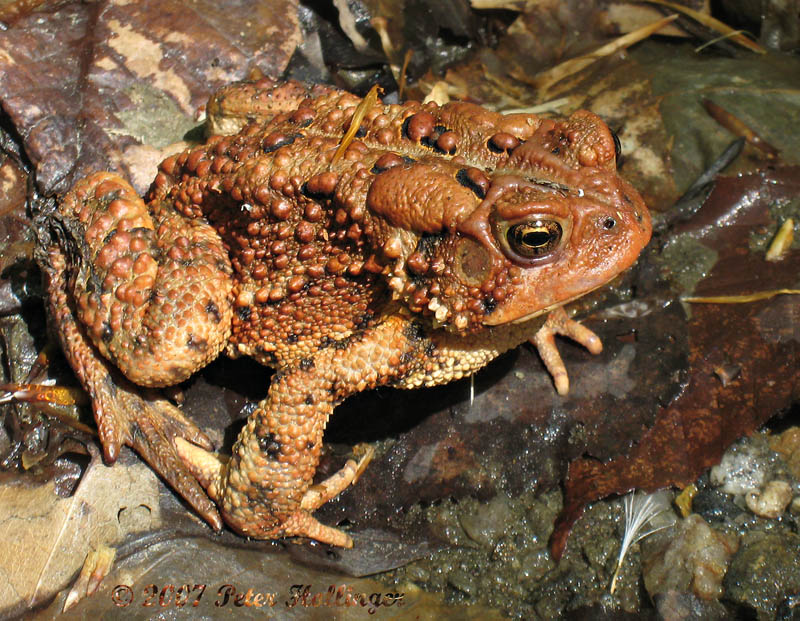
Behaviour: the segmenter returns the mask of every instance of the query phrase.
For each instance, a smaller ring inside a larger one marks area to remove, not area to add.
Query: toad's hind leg
[[[126,181],[113,173],[97,173],[82,180],[62,200],[53,228],[67,258],[68,288],[75,311],[93,345],[135,384],[146,386],[166,386],[178,383],[215,358],[229,339],[232,312],[229,297],[231,288],[230,261],[218,235],[204,220],[183,216],[166,203],[156,200],[146,206]]]
[[[62,200],[57,213],[42,215],[42,244],[36,254],[45,276],[49,312],[66,357],[90,397],[107,461],[114,462],[123,443],[132,447],[217,529],[221,524],[218,512],[175,452],[173,441],[178,436],[210,449],[210,442],[199,429],[159,395],[140,386],[163,386],[178,383],[215,357],[227,341],[230,331],[230,263],[217,233],[204,220],[185,217],[157,200],[146,206],[126,181],[111,173],[97,173],[79,182]]]
[[[131,446],[208,522],[218,531],[223,524],[215,507],[176,452],[174,442],[179,437],[209,449],[211,444],[207,437],[175,407],[150,389],[143,389],[132,384],[112,365],[98,353],[87,337],[82,326],[77,322],[67,290],[66,275],[66,258],[59,247],[49,248],[47,260],[42,262],[47,283],[49,313],[67,359],[87,392],[90,396],[106,461],[112,464],[118,457],[122,444]]]

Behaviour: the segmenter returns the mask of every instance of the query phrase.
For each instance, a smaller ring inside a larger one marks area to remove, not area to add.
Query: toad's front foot
[[[288,536],[306,537],[326,544],[348,548],[354,546],[351,537],[340,530],[322,524],[310,514],[356,482],[374,456],[374,449],[366,444],[356,450],[362,454],[358,461],[351,459],[336,473],[327,479],[308,488],[293,511],[256,503],[249,507],[244,507],[236,501],[240,481],[238,475],[230,476],[226,465],[213,454],[180,438],[176,438],[175,444],[180,456],[206,490],[211,498],[220,504],[225,521],[235,530],[245,535],[266,539]],[[270,488],[270,481],[260,481],[261,487]]]
[[[554,338],[556,334],[568,337],[582,345],[593,354],[598,354],[602,352],[602,343],[599,337],[589,329],[568,317],[562,306],[550,312],[544,324],[530,341],[537,349],[545,365],[552,377],[557,391],[561,396],[569,392],[569,380],[566,369],[556,346]]]

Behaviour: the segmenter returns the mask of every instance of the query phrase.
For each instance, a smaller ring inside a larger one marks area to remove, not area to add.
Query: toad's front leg
[[[181,440],[176,442],[180,454],[219,506],[226,522],[236,531],[249,536],[266,539],[288,536],[305,536],[322,542],[345,547],[352,547],[352,539],[343,532],[319,523],[310,513],[354,480],[360,472],[359,466],[350,464],[323,485],[310,488],[319,461],[323,432],[334,407],[350,394],[392,382],[407,375],[421,356],[417,355],[424,343],[406,319],[391,317],[383,323],[320,351],[312,358],[301,360],[293,369],[274,375],[268,396],[251,416],[236,442],[230,462],[223,464],[212,454]]]

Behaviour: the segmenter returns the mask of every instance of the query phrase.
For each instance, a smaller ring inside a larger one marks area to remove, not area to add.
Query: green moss
[[[672,281],[679,292],[684,295],[692,294],[698,282],[705,278],[717,260],[717,252],[709,248],[688,234],[673,237],[664,247],[659,259],[663,266],[666,276]]]
[[[180,140],[197,125],[196,121],[185,113],[171,97],[161,91],[151,88],[147,84],[138,82],[131,85],[125,92],[132,105],[119,110],[115,114],[123,124],[123,132],[131,135],[142,143],[158,148],[164,147]]]

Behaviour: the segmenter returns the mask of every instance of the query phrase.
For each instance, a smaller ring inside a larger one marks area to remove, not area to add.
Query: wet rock
[[[531,579],[535,580],[539,579],[552,569],[555,565],[547,550],[542,548],[542,549],[533,550],[524,556],[522,562],[522,570],[520,573],[520,579]]]
[[[711,468],[710,479],[711,484],[721,489],[724,493],[740,496],[753,490],[759,489],[764,485],[771,470],[768,459],[770,451],[766,443],[760,438],[750,438],[742,441],[731,447],[723,456],[719,464]]]
[[[407,574],[409,578],[418,582],[426,582],[430,577],[430,570],[425,563],[413,563],[408,565]]]
[[[691,508],[694,513],[700,515],[703,519],[712,524],[716,525],[720,523],[731,523],[738,515],[742,513],[742,509],[734,502],[732,496],[723,492],[717,488],[706,485],[700,489],[696,496],[693,498]]]
[[[467,595],[475,595],[476,591],[476,580],[470,573],[462,569],[455,569],[448,577],[448,583],[455,588]]]
[[[440,540],[445,541],[454,546],[470,546],[475,547],[475,544],[469,539],[460,523],[460,513],[461,509],[457,503],[450,501],[435,504],[422,511],[426,520],[430,525],[431,532],[433,537]],[[464,503],[474,502],[470,498]]]
[[[800,535],[781,529],[775,529],[770,532],[752,531],[743,536],[740,548],[734,557],[724,581],[727,599],[737,603],[751,607],[757,611],[759,619],[772,619],[778,607],[788,595],[800,591]]]
[[[636,612],[629,612],[609,605],[604,601],[599,604],[588,606],[582,606],[568,611],[559,617],[565,621],[646,621],[659,619],[658,615],[653,611],[649,610]]]
[[[583,553],[592,568],[598,571],[607,570],[613,567],[616,560],[619,549],[619,541],[612,537],[599,537],[591,539],[584,544],[582,548]]]
[[[736,542],[712,528],[697,514],[691,514],[674,528],[645,540],[642,544],[642,564],[645,586],[651,597],[672,591],[685,592],[691,591],[698,597],[705,600],[718,599],[722,594],[722,581],[736,547]]]
[[[509,511],[508,498],[504,495],[499,495],[487,503],[478,504],[476,512],[460,515],[460,524],[469,538],[483,547],[490,548],[495,545],[506,528]]]
[[[777,518],[782,515],[791,501],[793,494],[791,485],[785,481],[778,480],[774,480],[767,483],[764,488],[760,493],[750,492],[746,495],[746,502],[747,506],[752,512],[761,517],[770,518]]]
[[[800,593],[796,593],[785,598],[778,607],[775,617],[775,621],[796,621],[800,620]]]
[[[528,522],[531,526],[531,535],[536,541],[546,542],[549,538],[553,530],[553,524],[559,512],[562,508],[562,499],[561,494],[554,494],[553,493],[543,495],[535,499],[531,504],[527,511],[526,517]]]
[[[770,437],[769,442],[770,448],[780,454],[784,460],[794,478],[800,480],[800,427],[796,426],[788,429],[780,434]]]
[[[685,621],[700,619],[707,621],[725,620],[730,618],[730,614],[724,606],[717,600],[703,600],[692,593],[671,591],[657,595],[653,598],[660,618],[669,621]]]

